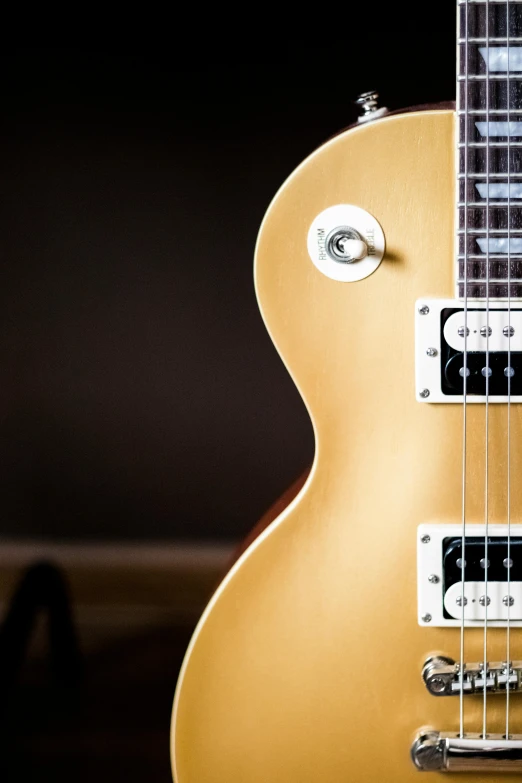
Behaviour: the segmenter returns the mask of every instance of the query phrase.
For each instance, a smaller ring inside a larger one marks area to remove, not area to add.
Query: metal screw
[[[458,596],[456,599],[456,603],[459,607],[463,605],[466,606],[468,602],[467,598],[465,596],[464,599],[464,603],[462,600],[462,596]]]
[[[465,374],[467,378],[468,377],[470,376],[470,370],[467,366],[464,370],[464,366],[459,369],[459,375],[463,378]]]
[[[429,307],[426,305],[421,305],[418,309],[419,314],[423,315],[427,315],[429,312]]]
[[[491,367],[487,366],[481,369],[481,374],[485,377],[491,377],[492,373],[492,371]]]
[[[429,543],[431,539],[429,535],[428,534],[424,534],[420,539],[423,544],[425,544]]]
[[[431,574],[428,578],[428,581],[433,584],[437,584],[440,582],[440,578],[436,575],[435,574]]]
[[[491,600],[489,596],[482,596],[479,598],[479,602],[481,606],[489,606],[491,602]]]
[[[442,693],[446,688],[446,683],[444,679],[440,677],[435,677],[429,680],[429,687],[431,692],[438,693]]]
[[[486,560],[485,558],[481,558],[480,563],[480,567],[484,569],[486,568]],[[487,566],[488,568],[490,567],[490,563],[489,558],[487,562]]]
[[[426,353],[429,357],[433,357],[437,356],[438,352],[436,348],[432,347],[428,347],[430,348],[427,348]]]
[[[430,392],[428,389],[424,389],[419,392],[420,397],[425,399],[426,398],[430,396]]]
[[[458,329],[458,334],[460,337],[469,336],[470,333],[469,328],[468,328],[464,326],[460,326]]]
[[[513,564],[513,560],[510,558],[504,558],[503,563],[504,567],[507,568],[511,568]]]
[[[514,602],[514,597],[512,596],[504,596],[502,600],[504,605],[507,606],[513,606]]]
[[[492,328],[490,327],[483,326],[480,330],[480,334],[484,337],[491,336],[492,332]]]
[[[508,337],[512,337],[514,335],[515,331],[513,326],[507,326],[503,328],[503,332],[504,336]]]
[[[504,370],[504,374],[505,376],[510,378],[514,376],[515,372],[514,368],[510,366],[511,367],[506,367]]]
[[[457,567],[460,569],[461,569],[466,566],[466,562],[461,558],[457,558],[456,563]]]
[[[432,618],[431,614],[427,613],[422,617],[422,621],[426,623],[427,623],[431,622]]]

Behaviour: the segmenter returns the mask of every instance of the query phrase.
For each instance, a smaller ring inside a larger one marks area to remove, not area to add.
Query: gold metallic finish
[[[272,338],[307,405],[316,435],[316,457],[310,478],[297,498],[244,554],[215,593],[193,637],[180,676],[173,712],[172,755],[176,783],[405,783],[419,779],[408,752],[418,729],[429,726],[441,731],[459,731],[458,699],[435,698],[427,692],[420,673],[430,653],[459,658],[459,628],[418,627],[416,604],[416,528],[421,523],[459,523],[461,519],[462,405],[417,403],[414,385],[414,303],[418,297],[453,297],[455,185],[453,111],[430,111],[388,117],[347,131],[324,145],[300,166],[277,194],[262,225],[256,253],[256,286],[262,313]],[[386,256],[375,274],[357,283],[338,283],[322,275],[311,262],[305,245],[308,229],[317,213],[337,203],[353,204],[370,212],[381,223],[386,239]],[[490,523],[506,522],[506,405],[490,405]],[[468,522],[484,522],[484,405],[468,406]],[[521,406],[512,406],[512,476],[522,476]],[[505,697],[489,697],[488,730],[504,732]],[[480,732],[482,700],[471,695],[465,699],[465,728]],[[466,660],[482,660],[482,629],[466,630]],[[489,660],[505,659],[505,630],[489,630]],[[521,523],[522,481],[512,481],[512,523]],[[522,732],[522,700],[512,696],[512,732]],[[512,657],[521,657],[521,630],[513,629]],[[493,778],[472,773],[465,780],[475,783]],[[462,779],[448,772],[447,780]]]

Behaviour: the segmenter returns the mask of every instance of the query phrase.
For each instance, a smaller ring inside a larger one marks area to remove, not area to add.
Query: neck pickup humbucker
[[[485,304],[474,302],[465,310],[460,300],[431,300],[423,299],[416,302],[415,341],[416,375],[416,394],[418,402],[463,402],[466,387],[466,401],[472,403],[485,402],[486,397],[490,403],[522,402],[522,307],[508,307],[506,302],[494,301],[486,308]]]

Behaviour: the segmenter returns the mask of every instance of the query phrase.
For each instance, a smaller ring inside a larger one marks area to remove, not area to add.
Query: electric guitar
[[[172,755],[176,783],[408,783],[425,771],[428,779],[520,781],[522,774],[522,119],[522,2],[515,0],[458,0],[457,108],[431,108],[392,115],[377,107],[374,94],[362,96],[363,120],[326,143],[301,164],[276,195],[261,226],[255,260],[256,291],[265,324],[307,406],[315,430],[316,452],[311,474],[301,492],[238,560],[211,600],[191,641],[180,676],[173,710]]]

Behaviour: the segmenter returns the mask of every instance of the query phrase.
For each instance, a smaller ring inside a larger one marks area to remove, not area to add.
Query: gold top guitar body
[[[265,324],[310,413],[317,443],[310,477],[297,497],[245,552],[216,591],[197,628],[183,664],[174,704],[172,731],[173,772],[177,783],[402,783],[424,777],[454,780],[522,779],[522,429],[522,320],[520,280],[522,276],[522,125],[515,100],[503,104],[497,81],[522,79],[522,58],[500,16],[484,31],[484,13],[459,32],[472,35],[460,53],[458,110],[431,109],[381,117],[344,131],[312,154],[284,184],[269,208],[260,231],[255,260],[256,291]],[[494,13],[515,13],[522,30],[522,5],[490,0]],[[473,4],[460,0],[459,9],[466,14]],[[359,257],[342,260],[347,249]]]
[[[336,783],[343,781],[401,783],[419,778],[409,752],[416,733],[424,726],[455,733],[460,729],[458,697],[437,698],[427,691],[420,674],[425,660],[434,652],[458,659],[460,628],[420,626],[417,617],[417,531],[420,523],[459,523],[462,517],[462,404],[420,404],[415,398],[415,306],[420,297],[451,298],[454,291],[455,170],[453,148],[456,115],[451,111],[422,111],[384,118],[342,133],[317,151],[292,175],[273,201],[261,228],[255,262],[256,288],[265,323],[309,410],[316,437],[316,457],[309,480],[298,497],[240,559],[215,593],[194,635],[183,666],[175,700],[172,737],[173,768],[177,783]],[[355,204],[377,217],[386,237],[386,254],[376,272],[356,283],[339,283],[322,274],[310,260],[305,239],[315,217],[332,204]],[[467,406],[467,516],[470,523],[483,523],[485,513],[485,406]],[[491,524],[506,522],[506,405],[489,406],[489,519]],[[522,423],[518,404],[511,409],[511,475],[522,476]],[[499,694],[488,698],[488,727],[491,732],[505,733],[505,698]],[[466,729],[481,732],[483,703],[479,693],[465,697]],[[483,629],[466,629],[466,661],[482,661]],[[491,628],[488,635],[489,660],[505,660],[505,629]],[[511,483],[512,523],[521,522],[522,481]],[[511,723],[522,733],[522,696],[511,695]],[[522,655],[520,628],[511,629],[511,645]]]

